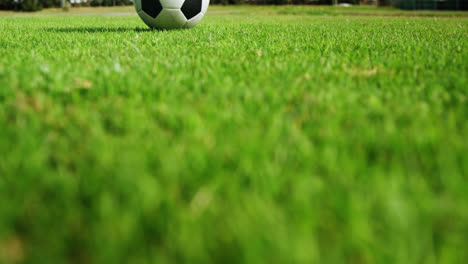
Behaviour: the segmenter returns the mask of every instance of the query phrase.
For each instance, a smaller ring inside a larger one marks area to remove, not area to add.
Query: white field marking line
[[[134,44],[127,40],[123,40],[126,42],[136,50],[140,55],[140,56],[144,58],[144,57],[138,48],[138,46],[137,48]]]

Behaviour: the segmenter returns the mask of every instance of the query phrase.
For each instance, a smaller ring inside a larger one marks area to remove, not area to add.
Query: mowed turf
[[[47,11],[32,15],[5,13],[0,18],[0,263],[402,263],[468,263],[468,18],[465,14],[430,13],[432,17],[387,16],[361,16],[355,15],[319,16],[293,8],[211,7],[208,16],[195,29],[174,31],[150,31],[131,9],[114,9],[93,9],[83,17],[75,10],[69,14]]]

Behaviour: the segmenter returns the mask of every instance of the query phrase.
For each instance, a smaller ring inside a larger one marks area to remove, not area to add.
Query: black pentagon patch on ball
[[[147,14],[153,18],[156,18],[163,8],[159,0],[141,0],[142,6],[142,10]]]
[[[202,8],[202,0],[186,0],[183,5],[182,4],[181,10],[184,15],[188,20],[194,17],[200,13]]]

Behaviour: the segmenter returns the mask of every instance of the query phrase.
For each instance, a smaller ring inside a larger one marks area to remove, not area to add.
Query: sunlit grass
[[[150,31],[129,8],[114,9],[99,16],[70,16],[55,16],[51,10],[30,17],[9,13],[0,19],[0,263],[23,261],[29,263],[315,263],[467,263],[468,205],[468,105],[468,19],[463,17],[408,17],[301,15],[303,7],[234,8],[212,7],[209,14],[194,30]]]

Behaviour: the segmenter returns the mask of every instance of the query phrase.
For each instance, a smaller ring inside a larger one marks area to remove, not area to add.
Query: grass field
[[[407,12],[391,10],[278,7],[211,7],[206,18],[193,30],[149,31],[131,8],[101,9],[84,8],[67,13],[52,9],[33,14],[0,12],[0,263],[402,263],[468,263],[468,13]]]

